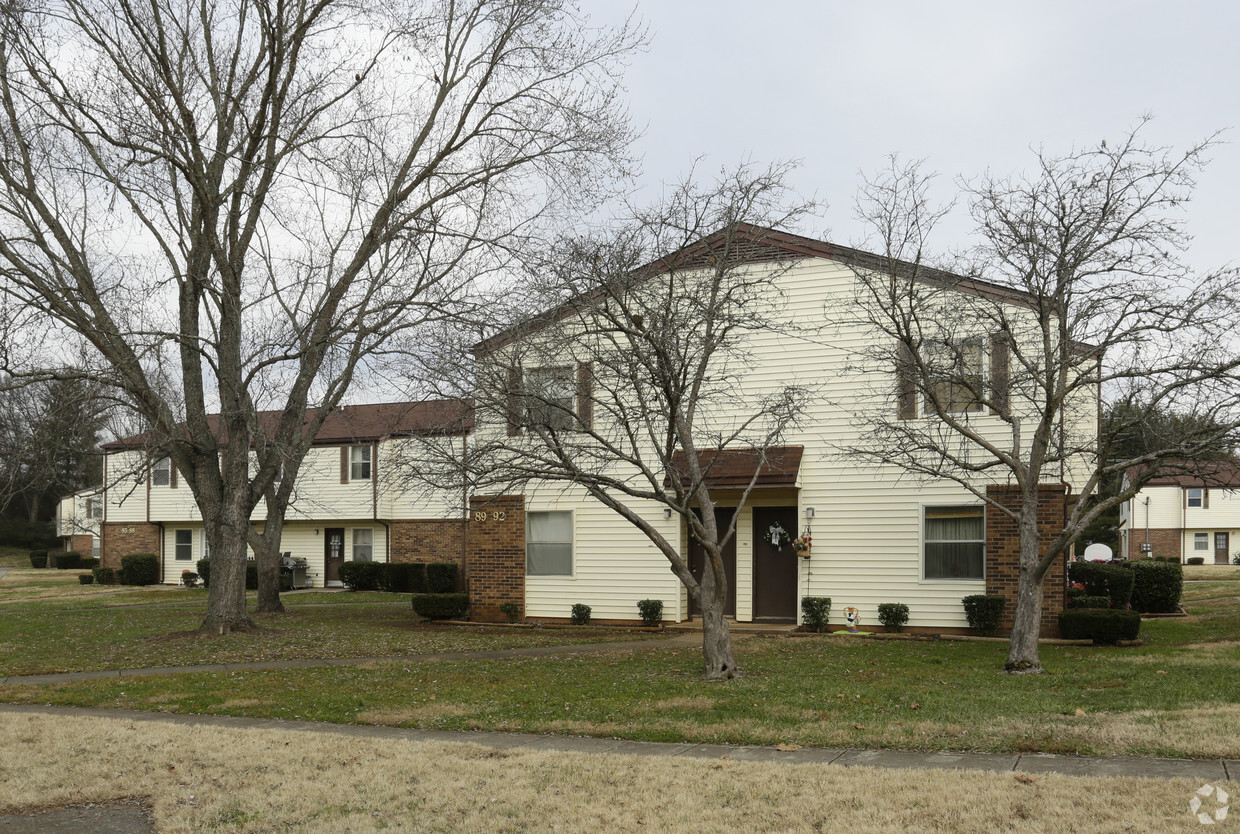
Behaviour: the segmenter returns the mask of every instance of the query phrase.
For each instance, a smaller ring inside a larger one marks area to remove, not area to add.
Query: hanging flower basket
[[[812,537],[808,532],[792,540],[792,546],[795,553],[802,558],[809,558],[811,554],[812,541]]]

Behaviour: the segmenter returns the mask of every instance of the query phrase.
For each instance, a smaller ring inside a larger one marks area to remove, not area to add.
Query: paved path
[[[696,646],[701,644],[701,635],[688,634],[675,637],[649,640],[525,647],[508,649],[375,657],[298,659],[244,662],[47,674],[0,677],[0,685],[45,685],[129,677],[178,675],[200,673],[279,670],[350,666],[374,663],[412,663],[430,661],[485,660],[603,652],[607,651]],[[734,642],[742,640],[748,636],[736,636]]]
[[[1240,779],[1240,761],[1163,759],[1130,757],[1082,757],[1040,754],[947,753],[819,748],[806,748],[784,751],[771,747],[655,742],[490,732],[457,732],[397,728],[380,726],[203,715],[185,715],[131,710],[0,704],[0,714],[45,714],[196,726],[341,734],[352,737],[394,740],[470,743],[500,749],[662,756],[796,764],[823,764],[911,769],[976,770],[998,772],[1057,773],[1076,776],[1117,776],[1160,779],[1185,778],[1207,782]]]

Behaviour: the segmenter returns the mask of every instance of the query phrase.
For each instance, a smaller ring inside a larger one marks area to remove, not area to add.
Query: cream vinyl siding
[[[985,580],[927,580],[923,578],[922,507],[981,503],[972,493],[947,481],[920,481],[893,467],[860,466],[836,453],[838,447],[858,440],[860,415],[877,408],[895,409],[895,369],[872,364],[859,370],[850,366],[874,336],[860,327],[831,326],[827,337],[756,333],[750,345],[754,360],[744,376],[748,394],[771,392],[788,383],[827,387],[803,411],[801,427],[786,434],[780,444],[805,446],[798,489],[791,500],[770,500],[771,504],[797,506],[798,533],[804,531],[806,506],[814,506],[812,558],[800,561],[797,597],[808,595],[832,597],[832,624],[841,623],[845,606],[858,607],[865,626],[877,625],[877,605],[888,601],[909,604],[911,626],[967,627],[960,598],[985,591]],[[597,618],[635,618],[638,598],[664,598],[666,616],[687,614],[687,597],[664,559],[635,527],[583,495],[531,487],[527,492],[527,509],[572,509],[577,512],[573,578],[526,577],[527,617],[566,617],[573,602],[587,603]],[[790,315],[822,317],[827,301],[852,296],[852,271],[830,261],[815,259],[800,263],[779,279]],[[737,618],[743,621],[752,618],[752,515],[746,511],[737,535]],[[1010,443],[1011,427],[999,417],[979,412],[970,422],[997,442]],[[1069,421],[1079,432],[1089,432],[1096,418],[1096,400],[1081,396],[1079,419]],[[715,426],[732,424],[743,415],[720,406],[710,418]],[[667,530],[660,508],[652,505],[642,515]],[[687,553],[685,533],[674,528],[666,534],[678,537]],[[482,425],[478,432],[503,431],[504,426]],[[769,500],[756,492],[749,505]],[[1080,477],[1084,466],[1073,466],[1072,478]],[[1058,470],[1047,477],[1058,482]]]
[[[288,520],[307,520],[327,518],[370,518],[375,516],[373,479],[353,481],[341,484],[341,446],[322,446],[310,448],[301,467],[292,499],[287,514]],[[261,501],[254,518],[259,518],[263,509]],[[372,463],[372,479],[374,475],[374,468]]]
[[[322,588],[324,583],[324,542],[323,531],[325,527],[343,527],[345,531],[345,559],[352,560],[352,530],[356,527],[373,529],[374,562],[387,562],[387,529],[380,523],[362,521],[308,522],[287,523],[282,532],[280,552],[291,552],[293,556],[307,559],[308,576],[313,587]],[[182,570],[197,571],[197,561],[203,557],[204,529],[200,523],[180,523],[170,522],[165,524],[162,553],[164,569],[162,581],[166,584],[179,584]],[[176,529],[189,529],[193,531],[193,559],[189,562],[176,562],[175,557]],[[248,547],[247,554],[254,555]]]
[[[1208,497],[1209,507],[1185,507],[1184,487],[1170,485],[1146,487],[1129,502],[1125,528],[1136,534],[1147,529],[1178,529],[1221,532],[1240,527],[1240,493],[1236,490],[1210,487]],[[1147,525],[1146,498],[1149,498],[1149,512]]]
[[[107,500],[106,522],[147,521],[148,486],[145,455],[139,451],[122,451],[107,454],[105,475]]]
[[[417,519],[462,518],[464,514],[464,486],[449,489],[433,489],[417,481],[416,477],[410,476],[409,470],[418,468],[419,443],[416,439],[398,438],[380,442],[378,460],[379,482],[379,516],[386,519]],[[452,445],[459,451],[465,440],[455,437]]]

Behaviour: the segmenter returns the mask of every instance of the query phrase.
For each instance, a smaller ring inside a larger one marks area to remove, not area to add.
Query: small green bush
[[[591,607],[581,603],[577,603],[572,606],[570,613],[570,622],[574,625],[589,625],[591,617]]]
[[[1113,606],[1110,596],[1098,596],[1084,595],[1074,598],[1067,607],[1077,609],[1109,609]]]
[[[1170,562],[1147,560],[1136,560],[1127,564],[1134,578],[1132,594],[1132,606],[1134,610],[1145,613],[1173,613],[1178,610],[1183,588],[1183,573],[1181,564],[1177,562]]]
[[[412,608],[415,613],[427,619],[458,619],[464,616],[469,607],[468,595],[459,593],[426,593],[412,595]]]
[[[42,569],[47,568],[48,558],[48,551],[44,550],[38,551],[29,551],[29,557],[33,568]]]
[[[1077,561],[1069,564],[1069,581],[1082,583],[1085,587],[1085,594],[1089,596],[1109,596],[1112,608],[1126,609],[1131,602],[1133,587],[1133,573],[1120,564]]]
[[[425,566],[417,563],[381,563],[381,569],[379,579],[379,590],[398,593],[419,593],[425,591]]]
[[[1189,557],[1187,560],[1187,564],[1192,565],[1203,565],[1205,561],[1204,557]]]
[[[197,561],[197,572],[204,587],[209,587],[210,559],[202,559]]]
[[[963,598],[962,602],[970,628],[977,634],[981,636],[990,636],[998,630],[1007,602],[1005,597],[997,595],[971,595]]]
[[[100,559],[93,557],[82,557],[80,561],[80,568],[83,569],[92,570],[100,564]]]
[[[157,556],[153,554],[130,554],[121,558],[122,566],[121,571],[123,584],[134,586],[145,586],[155,584],[159,581],[159,565]]]
[[[817,633],[821,633],[827,630],[831,605],[831,598],[824,597],[804,596],[801,601],[802,619],[806,628]]]
[[[457,564],[450,562],[429,563],[425,567],[427,592],[434,594],[454,593],[459,587],[459,569]]]
[[[381,576],[385,571],[385,564],[369,561],[344,561],[339,568],[339,577],[341,582],[352,591],[374,591],[379,589]]]
[[[200,583],[200,579],[199,575],[191,571],[182,571],[181,580],[184,585],[189,588],[196,588]]]
[[[66,551],[54,554],[55,564],[56,568],[61,570],[72,569],[79,569],[82,567],[81,562],[82,558],[80,552],[76,551]]]
[[[94,581],[94,576],[91,574],[82,574],[78,577],[80,585],[91,585]]]
[[[909,621],[909,608],[907,604],[899,603],[883,603],[878,605],[878,619],[887,632],[902,632]]]
[[[638,601],[637,606],[640,618],[644,626],[651,627],[656,627],[661,624],[663,615],[663,601],[656,599],[647,599]]]
[[[92,569],[92,574],[96,584],[103,585],[109,585],[116,584],[117,579],[116,572],[113,568],[100,566]]]
[[[509,623],[516,623],[520,615],[520,607],[517,603],[511,602],[507,602],[499,604],[499,610],[501,614],[505,615]]]
[[[1059,624],[1062,637],[1066,639],[1089,639],[1096,643],[1112,644],[1122,639],[1137,639],[1141,620],[1139,612],[1117,609],[1067,609],[1059,615]]]

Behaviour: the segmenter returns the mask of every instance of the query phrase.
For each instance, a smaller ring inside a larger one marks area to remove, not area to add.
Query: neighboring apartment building
[[[856,328],[825,339],[759,339],[750,347],[756,361],[744,383],[760,389],[776,380],[829,380],[832,396],[816,398],[763,466],[725,557],[732,582],[728,614],[741,622],[797,622],[805,595],[832,597],[833,622],[841,621],[845,607],[859,608],[863,625],[875,625],[879,603],[902,602],[910,606],[910,628],[965,630],[962,596],[985,593],[1014,595],[1017,575],[1015,525],[967,490],[946,480],[928,483],[910,478],[893,467],[861,467],[836,453],[862,430],[856,409],[881,389],[894,404],[899,383],[893,367],[856,373],[846,347],[873,336]],[[520,495],[413,496],[385,477],[390,446],[413,434],[439,434],[470,421],[451,403],[423,403],[397,429],[367,415],[392,406],[354,406],[329,419],[300,477],[281,549],[308,559],[312,585],[333,584],[338,561],[346,559],[413,561],[456,559],[462,563],[471,595],[471,618],[500,621],[499,604],[516,602],[526,619],[565,619],[574,603],[590,605],[595,620],[635,621],[639,599],[662,599],[666,620],[682,621],[695,615],[688,594],[663,557],[638,529],[573,486],[535,481]],[[164,581],[173,582],[206,553],[198,510],[166,460],[148,461],[140,438],[107,444],[109,489],[103,528],[105,564],[128,552],[153,551],[161,555]],[[767,241],[794,262],[774,279],[791,315],[818,310],[853,293],[857,252],[806,238],[772,232]],[[522,384],[558,385],[570,411],[587,409],[591,371],[565,355],[548,368],[524,367]],[[1040,521],[1054,535],[1085,476],[1083,461],[1056,471],[1045,486]],[[710,481],[718,504],[733,507],[758,458],[743,450],[732,450]],[[643,518],[670,539],[690,548],[683,520],[653,502],[631,503]],[[977,374],[1006,380],[1005,356],[984,336],[976,347]],[[814,544],[808,558],[798,558],[786,543],[772,544],[765,534],[776,524],[792,535],[810,531]],[[1063,599],[1062,565],[1047,577],[1045,627],[1052,628]],[[501,421],[488,423],[480,418],[453,437],[453,444],[512,429]],[[1070,428],[1096,432],[1097,399],[1087,396]],[[1009,433],[1012,428],[999,417],[980,412],[969,417],[980,432]],[[994,501],[1009,502],[1016,493],[1001,482],[987,487]],[[901,419],[933,420],[901,397]],[[501,351],[502,338],[478,347],[478,362]],[[977,291],[995,294],[1001,289],[987,284]]]
[[[1204,462],[1193,467],[1173,463],[1168,467],[1176,472],[1154,477],[1133,498],[1121,505],[1120,516],[1121,553],[1129,559],[1145,556],[1174,557],[1183,562],[1198,556],[1206,564],[1228,565],[1240,551],[1240,462]],[[1182,470],[1195,470],[1191,475]]]
[[[57,535],[61,540],[61,546],[63,551],[77,551],[85,557],[99,557],[100,549],[100,525],[104,515],[104,491],[100,488],[88,488],[62,498],[57,506],[55,522]]]
[[[461,561],[464,544],[462,514],[465,493],[429,495],[405,483],[394,463],[406,453],[403,446],[413,436],[445,433],[464,440],[469,428],[467,411],[461,403],[434,401],[347,406],[329,415],[303,464],[287,513],[280,550],[307,561],[307,575],[312,587],[339,585],[338,567],[345,560],[406,561]],[[103,565],[118,567],[122,555],[140,552],[158,554],[164,583],[178,583],[184,570],[196,571],[196,561],[210,556],[201,516],[191,492],[167,457],[151,458],[148,438],[141,435],[104,444],[106,497],[101,525]],[[261,528],[266,509],[260,502],[252,521]]]

